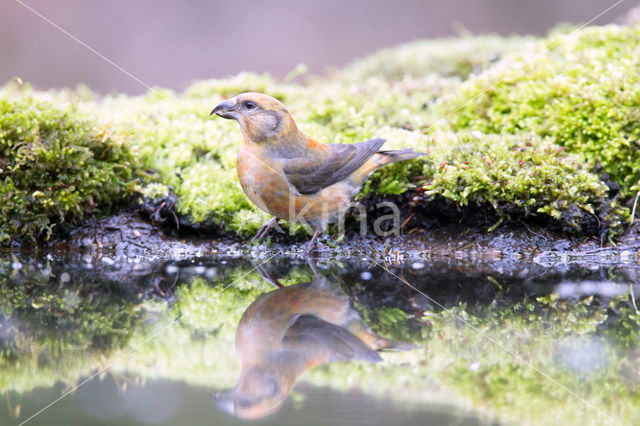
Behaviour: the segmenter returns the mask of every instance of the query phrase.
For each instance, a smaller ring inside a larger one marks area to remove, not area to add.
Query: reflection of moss
[[[613,324],[602,331],[602,335],[616,344],[616,345],[628,350],[638,350],[640,347],[640,313],[628,306],[623,306],[619,307],[611,307],[614,313],[613,318]],[[640,351],[636,354],[640,361]]]
[[[397,342],[423,342],[427,337],[430,330],[427,326],[418,328],[415,325],[410,323],[413,317],[402,310],[397,308],[382,308],[371,311],[360,305],[357,307],[364,320],[365,324],[370,325],[373,331],[387,339]]]
[[[122,199],[129,193],[133,159],[127,147],[109,131],[107,126],[99,127],[88,121],[76,111],[60,108],[48,102],[37,101],[27,95],[17,100],[0,99],[0,198],[0,244],[10,239],[39,238],[49,238],[56,224],[68,222]]]
[[[348,390],[355,383],[373,393],[384,393],[393,389],[401,389],[405,399],[411,401],[433,392],[443,394],[443,385],[472,402],[474,408],[496,418],[517,423],[556,424],[602,424],[614,418],[617,424],[636,424],[640,418],[640,367],[638,363],[638,338],[640,334],[640,322],[638,316],[627,309],[620,309],[616,323],[610,323],[607,317],[607,308],[590,299],[570,304],[553,296],[533,301],[504,306],[472,307],[459,305],[442,312],[426,312],[425,317],[432,330],[424,344],[427,352],[419,350],[409,352],[384,354],[385,364],[352,366],[332,365],[310,372],[310,381]],[[373,328],[386,327],[388,333],[405,333],[406,323],[385,320],[383,314],[381,323],[372,323]],[[622,297],[617,303],[627,304]]]
[[[218,101],[243,91],[254,90],[273,94],[287,105],[302,129],[320,141],[347,143],[377,136],[388,139],[388,149],[409,147],[428,153],[428,157],[383,168],[366,185],[361,197],[386,196],[420,186],[428,196],[418,199],[425,204],[436,198],[446,198],[461,206],[476,203],[494,208],[502,219],[510,215],[537,215],[561,222],[565,229],[584,233],[591,222],[620,233],[629,216],[606,186],[622,185],[623,202],[635,194],[640,176],[637,152],[638,128],[638,28],[611,26],[581,29],[571,34],[554,34],[537,42],[522,38],[472,37],[411,44],[394,51],[384,51],[348,66],[345,70],[301,84],[277,82],[269,76],[244,73],[228,79],[198,81],[181,94],[160,88],[138,97],[111,95],[97,101],[85,93],[33,93],[29,96],[52,98],[61,103],[69,101],[76,105],[65,113],[31,101],[6,101],[27,111],[33,131],[36,122],[47,123],[50,116],[75,124],[75,112],[82,111],[111,129],[135,151],[148,179],[137,188],[149,198],[173,191],[177,197],[177,214],[196,224],[204,224],[243,237],[250,236],[267,217],[246,199],[236,178],[235,161],[241,138],[236,123],[209,117],[208,113]],[[8,180],[4,188],[11,193],[16,207],[5,212],[6,218],[19,211],[32,211],[19,222],[6,222],[4,239],[13,234],[48,235],[51,225],[70,213],[79,216],[91,208],[114,201],[126,193],[124,184],[132,170],[128,154],[110,137],[106,137],[107,157],[41,183],[44,187],[76,188],[72,199],[62,192],[53,206],[31,209],[48,190],[37,187],[14,191]],[[74,150],[59,161],[62,171],[76,154],[96,159],[94,130],[82,128],[68,133],[53,132],[55,137],[71,146],[88,144],[92,157],[85,150]],[[96,172],[95,179],[86,179],[81,171]],[[497,53],[502,57],[496,63],[489,61]],[[479,69],[477,74],[468,75],[471,67]]]
[[[613,332],[617,325],[604,326],[607,320],[605,309],[589,299],[571,305],[552,297],[541,299],[537,302],[482,310],[481,315],[469,315],[468,309],[462,307],[452,310],[468,324],[463,326],[447,312],[430,317],[440,338],[433,341],[432,351],[455,354],[455,360],[446,365],[442,372],[446,381],[475,402],[484,405],[513,419],[534,419],[538,422],[580,423],[602,424],[606,417],[600,417],[597,411],[616,417],[623,423],[632,423],[640,417],[640,389],[624,381],[621,369],[626,368],[633,354],[625,346],[602,338],[600,328],[605,327]],[[576,406],[585,404],[581,398],[596,409],[581,408],[577,411]],[[640,372],[636,364],[635,375]],[[574,392],[578,398],[572,396],[570,392]]]
[[[94,354],[107,354],[114,349],[126,344],[130,336],[131,327],[138,321],[141,311],[126,295],[111,290],[112,283],[96,282],[91,283],[70,281],[62,284],[51,275],[47,268],[41,269],[29,264],[23,264],[20,271],[11,276],[0,274],[0,372],[0,390],[12,389],[24,392],[36,386],[52,385],[58,380],[72,381],[87,373],[95,363]],[[0,261],[0,271],[9,269],[9,264]]]
[[[92,347],[107,347],[118,344],[119,336],[125,336],[136,315],[136,311],[123,295],[115,294],[106,289],[99,283],[88,284],[71,282],[62,284],[50,281],[49,277],[35,274],[29,276],[20,275],[11,281],[0,275],[0,313],[6,318],[11,318],[8,322],[16,333],[28,332],[31,336],[13,340],[26,346],[13,348],[18,352],[33,349],[29,340],[46,336],[60,348],[69,347],[83,348]],[[89,298],[83,295],[90,294]]]
[[[201,279],[196,279],[187,286],[183,286],[178,290],[177,301],[174,307],[181,316],[181,324],[194,331],[204,333],[213,332],[223,327],[230,331],[234,330],[239,321],[244,309],[253,300],[263,293],[266,286],[259,280],[255,282],[246,278],[238,280],[231,279],[229,284],[220,283],[216,286],[212,286]],[[242,269],[237,273],[246,274]]]
[[[146,378],[168,378],[219,389],[233,387],[239,367],[235,352],[235,333],[237,325],[244,311],[253,300],[271,288],[254,273],[246,274],[250,271],[243,268],[231,269],[231,274],[212,284],[198,278],[177,288],[175,304],[152,323],[139,328],[131,338],[131,345],[139,347],[136,352],[124,358],[113,366],[116,371],[138,374]],[[129,347],[125,347],[118,353],[127,353]],[[151,338],[154,334],[158,334],[158,338]]]
[[[309,370],[300,379],[342,390],[353,389],[406,402],[469,399],[475,408],[501,420],[517,422],[602,424],[604,420],[565,391],[558,384],[571,390],[597,409],[609,413],[623,423],[634,424],[640,419],[640,400],[638,350],[640,339],[640,317],[630,308],[626,295],[603,305],[592,297],[571,304],[553,295],[506,305],[500,300],[488,305],[469,306],[459,303],[442,312],[427,311],[421,319],[381,302],[381,310],[358,306],[367,325],[385,337],[401,341],[410,340],[424,347],[413,351],[383,353],[384,362],[378,364],[360,363],[336,363]],[[104,365],[105,360],[119,360],[109,368],[111,372],[139,375],[145,378],[170,378],[219,390],[232,387],[240,368],[234,352],[234,335],[239,318],[250,303],[272,287],[248,267],[220,269],[214,284],[199,278],[180,284],[171,298],[174,302],[170,305],[160,299],[132,303],[117,297],[108,298],[89,284],[81,290],[68,283],[64,292],[41,279],[28,281],[24,289],[37,288],[37,297],[29,290],[22,293],[7,282],[0,282],[3,314],[15,323],[19,333],[14,341],[22,350],[5,347],[0,358],[0,389],[28,390],[39,385],[52,385],[57,379],[70,383]],[[301,268],[280,281],[291,285],[308,278],[310,272]],[[111,345],[95,344],[94,336],[111,341]],[[51,327],[60,329],[51,335]],[[540,370],[555,381],[541,375]]]
[[[48,268],[41,270],[32,265],[23,264],[22,269],[13,276],[0,274],[0,388],[0,392],[11,389],[24,393],[38,386],[51,386],[59,380],[71,383],[103,366],[106,361],[123,357],[121,365],[125,364],[140,374],[152,376],[153,368],[167,377],[188,378],[197,383],[210,378],[211,369],[220,367],[219,376],[232,383],[233,370],[223,369],[223,365],[235,365],[233,338],[238,321],[247,305],[270,287],[256,272],[246,268],[230,268],[221,272],[218,281],[212,285],[199,278],[178,287],[175,296],[176,302],[170,306],[161,299],[136,300],[112,290],[113,282],[86,282],[71,276],[69,282],[61,284],[46,272]],[[191,376],[182,370],[195,371],[184,365],[189,358],[198,372]],[[8,264],[0,263],[0,271],[10,269]],[[177,356],[178,345],[185,352]]]

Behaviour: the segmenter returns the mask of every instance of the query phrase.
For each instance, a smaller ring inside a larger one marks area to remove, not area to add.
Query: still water
[[[635,296],[640,293],[640,267],[634,258],[599,261],[559,258],[526,260],[510,259],[370,259],[311,262],[279,256],[267,259],[182,257],[152,254],[0,254],[0,423],[45,425],[172,424],[436,424],[638,424],[640,420],[640,320]]]

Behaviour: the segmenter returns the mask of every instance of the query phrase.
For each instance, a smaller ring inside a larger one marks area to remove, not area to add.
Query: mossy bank
[[[209,118],[211,108],[220,100],[244,91],[262,91],[283,100],[304,131],[321,141],[347,143],[378,136],[388,139],[388,148],[410,147],[431,154],[427,157],[387,167],[373,175],[360,196],[361,200],[390,199],[406,203],[406,214],[445,203],[461,211],[471,208],[491,218],[485,230],[509,222],[533,222],[579,236],[615,239],[625,231],[639,186],[640,115],[640,27],[608,26],[586,28],[542,38],[482,36],[417,42],[378,53],[323,76],[299,76],[298,70],[279,82],[266,75],[242,74],[227,79],[198,81],[180,93],[156,88],[141,96],[112,95],[100,97],[85,89],[42,92],[11,82],[2,89],[0,127],[0,191],[6,201],[0,207],[0,244],[14,244],[45,240],[94,213],[108,214],[115,208],[138,209],[165,226],[207,230],[207,236],[223,235],[246,239],[268,216],[252,205],[243,194],[235,174],[235,161],[241,138],[235,123]],[[423,226],[418,214],[411,227]]]

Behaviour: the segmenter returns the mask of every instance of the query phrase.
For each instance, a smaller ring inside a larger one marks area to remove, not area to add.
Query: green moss
[[[492,35],[474,36],[469,35],[458,38],[423,40],[405,44],[382,50],[371,55],[357,60],[346,66],[344,70],[340,73],[340,77],[353,81],[361,81],[371,77],[383,78],[389,80],[417,79],[429,74],[437,74],[442,76],[466,78],[471,73],[480,71],[492,62],[509,52],[526,48],[526,44],[534,38],[517,36],[506,38]]]
[[[77,220],[90,213],[121,200],[130,193],[134,159],[128,148],[106,127],[98,127],[74,109],[57,107],[48,102],[37,101],[28,95],[16,99],[6,98],[0,99],[0,196],[3,201],[0,205],[0,243],[6,243],[9,239],[21,240],[28,239],[49,238],[55,226],[61,223]]]
[[[196,224],[204,224],[244,238],[252,235],[268,216],[251,204],[240,189],[234,163],[242,140],[236,123],[209,117],[209,111],[221,100],[245,91],[262,91],[283,100],[303,130],[321,142],[350,143],[378,136],[388,139],[385,149],[413,148],[430,156],[382,168],[366,184],[360,198],[393,195],[418,187],[424,203],[445,198],[461,206],[473,204],[492,206],[502,219],[512,215],[541,215],[559,221],[565,229],[583,233],[587,222],[597,220],[614,235],[621,233],[630,215],[623,202],[640,190],[640,166],[638,154],[640,97],[638,27],[605,27],[581,29],[567,34],[557,32],[542,40],[488,36],[417,42],[375,54],[328,76],[307,79],[305,84],[277,81],[267,75],[243,73],[231,78],[196,82],[182,93],[157,88],[142,96],[111,95],[98,100],[85,90],[57,93],[30,92],[30,96],[74,104],[65,112],[29,98],[2,104],[15,105],[13,117],[25,116],[30,130],[23,135],[11,134],[2,140],[25,138],[28,148],[35,133],[53,131],[52,137],[40,135],[36,139],[61,141],[34,163],[26,179],[16,180],[2,164],[4,182],[0,192],[13,201],[0,207],[0,240],[14,236],[47,237],[58,222],[73,220],[126,196],[132,171],[136,168],[122,142],[134,153],[145,178],[136,188],[146,197],[163,197],[171,190],[177,197],[177,214]],[[604,183],[617,182],[622,188],[621,200],[614,200]],[[45,167],[63,172],[37,181],[35,171]],[[78,110],[100,125],[78,124]],[[5,152],[13,162],[21,161],[12,150]],[[3,116],[5,126],[19,126]],[[101,158],[99,148],[109,147]]]
[[[303,86],[292,84],[277,84],[270,77],[244,73],[230,80],[209,80],[196,83],[180,95],[168,91],[152,92],[142,97],[108,96],[99,103],[87,103],[80,106],[125,136],[131,145],[136,147],[143,168],[153,172],[150,183],[141,185],[139,189],[144,196],[162,196],[170,185],[178,199],[177,212],[194,223],[212,224],[237,235],[248,237],[269,217],[250,203],[243,193],[236,176],[235,162],[241,143],[241,135],[236,123],[210,117],[208,112],[225,97],[242,91],[257,90],[273,94],[284,101],[302,128],[316,138],[330,142],[352,142],[376,136],[382,126],[417,127],[426,125],[423,119],[410,113],[416,109],[422,109],[455,83],[436,77],[411,84],[397,83],[398,89],[381,96],[388,84],[381,80],[371,80],[359,86],[347,86],[338,82],[324,82],[320,85]],[[403,179],[390,182],[388,178],[379,190],[397,194],[412,186]],[[389,147],[401,145],[389,143]],[[408,175],[400,167],[399,172]]]
[[[555,35],[526,50],[509,54],[500,62],[480,75],[471,78],[460,86],[459,90],[442,101],[437,110],[449,121],[453,130],[473,129],[488,133],[512,134],[533,133],[550,138],[553,142],[581,155],[595,166],[600,163],[612,179],[620,184],[624,195],[630,195],[640,189],[640,157],[637,153],[640,136],[640,75],[638,71],[640,64],[640,27],[607,26],[588,28],[566,34]]]
[[[507,217],[510,213],[542,215],[558,220],[569,230],[582,231],[584,224],[594,220],[592,216],[601,216],[613,235],[621,233],[628,217],[628,210],[609,202],[608,188],[597,172],[599,164],[604,164],[609,175],[616,181],[633,179],[633,164],[604,159],[590,152],[598,152],[599,142],[575,147],[555,134],[534,126],[521,125],[517,128],[506,128],[503,123],[481,127],[464,121],[466,116],[482,123],[482,108],[520,108],[523,114],[507,116],[514,124],[529,119],[563,127],[571,111],[578,110],[572,101],[550,118],[539,118],[538,108],[555,108],[548,96],[538,100],[534,90],[529,107],[524,100],[531,88],[522,89],[522,94],[505,82],[505,101],[501,104],[493,99],[472,99],[481,83],[494,75],[503,76],[498,71],[516,73],[535,87],[547,87],[549,74],[561,79],[574,78],[559,71],[563,64],[542,72],[519,71],[518,65],[543,46],[551,45],[560,50],[559,37],[578,37],[574,35],[556,35],[537,45],[521,38],[505,43],[503,52],[518,49],[526,53],[510,53],[501,61],[459,86],[456,80],[433,75],[452,73],[425,68],[418,50],[469,52],[485,41],[488,51],[500,49],[485,38],[458,40],[456,50],[446,44],[416,44],[398,52],[415,51],[403,61],[388,52],[347,70],[345,75],[338,74],[331,80],[321,80],[305,85],[278,85],[271,78],[243,75],[227,83],[245,90],[254,87],[274,93],[286,103],[303,130],[320,140],[346,143],[378,136],[388,138],[388,148],[410,147],[428,153],[431,157],[386,167],[374,175],[366,185],[360,197],[401,193],[419,185],[426,179],[425,191],[429,196],[447,198],[460,205],[485,204],[493,206],[501,217]],[[633,54],[635,32],[624,29],[609,30],[589,29],[582,31],[588,40],[590,32],[599,32],[601,40],[612,40],[608,51],[617,52],[621,62]],[[626,114],[626,127],[631,129],[634,109],[625,107],[625,100],[619,98],[606,101],[606,114]],[[195,84],[187,93],[195,98],[198,93],[226,95],[219,81]],[[591,66],[606,67],[609,57],[590,53],[592,46],[586,45],[584,55],[592,55]],[[570,84],[562,90],[572,92],[567,98],[585,98],[584,87]],[[384,70],[380,64],[396,63],[407,71],[400,81],[397,73]],[[441,115],[449,113],[457,134],[436,131],[447,126]],[[635,97],[632,77],[626,84],[629,100]],[[631,149],[614,154],[618,160],[632,156]],[[588,128],[588,123],[575,122],[573,132]],[[572,72],[577,80],[590,70],[586,68]],[[468,110],[452,111],[450,106],[465,103]],[[593,48],[601,49],[610,45],[608,41]],[[376,72],[353,71],[369,67]],[[465,129],[483,131],[474,136]],[[547,62],[556,60],[552,51]],[[242,209],[253,210],[251,205],[242,205]],[[542,59],[530,62],[534,68]],[[613,170],[619,162],[623,168]],[[628,74],[633,64],[624,69]],[[566,145],[568,152],[557,146]]]
[[[138,97],[114,96],[107,97],[99,104],[90,104],[81,106],[96,118],[110,124],[115,129],[125,135],[129,144],[136,147],[141,167],[150,172],[148,182],[141,185],[138,190],[147,197],[160,197],[168,192],[169,185],[178,198],[177,213],[195,223],[207,223],[246,237],[255,231],[263,218],[245,197],[239,185],[235,170],[235,160],[239,146],[239,134],[231,123],[221,120],[213,120],[208,114],[213,104],[221,99],[209,99],[181,96],[168,91],[161,91]],[[245,221],[249,216],[254,221]]]
[[[445,154],[432,177],[424,186],[427,195],[447,198],[462,206],[470,204],[491,204],[500,215],[516,212],[547,215],[578,230],[584,221],[607,205],[607,187],[578,156],[569,155],[561,148],[547,140],[543,140],[533,135],[506,136],[475,134],[460,132],[453,134],[444,133],[433,135],[443,142],[450,141],[453,148]]]

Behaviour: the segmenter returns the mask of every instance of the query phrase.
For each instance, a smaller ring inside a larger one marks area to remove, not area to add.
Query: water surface
[[[640,269],[633,257],[617,262],[526,261],[515,259],[438,259],[414,258],[405,262],[376,260],[364,257],[356,261],[320,261],[310,264],[300,259],[281,257],[266,259],[196,257],[143,254],[50,254],[34,255],[10,253],[0,256],[0,392],[5,402],[0,410],[0,424],[228,424],[253,422],[264,424],[453,424],[531,423],[632,424],[640,421],[639,318],[635,305]]]

